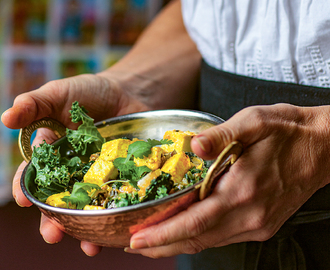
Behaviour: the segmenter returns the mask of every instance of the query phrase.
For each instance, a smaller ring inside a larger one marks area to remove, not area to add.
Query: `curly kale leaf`
[[[98,185],[90,183],[88,183],[76,182],[73,187],[72,193],[68,196],[63,197],[62,200],[67,203],[67,204],[72,206],[75,205],[77,210],[78,209],[82,209],[91,202],[92,199],[91,199],[93,191],[96,191],[101,189]]]
[[[69,168],[64,165],[61,165],[60,161],[61,157],[59,151],[55,150],[53,145],[48,145],[45,141],[38,147],[34,147],[34,150],[32,154],[31,161],[32,165],[36,168],[36,176],[35,181],[38,186],[42,187],[46,187],[50,186],[53,181],[58,185],[63,187],[63,191],[69,182],[70,180]]]
[[[80,157],[73,157],[70,159],[61,156],[58,150],[55,149],[53,145],[48,144],[44,141],[39,147],[35,147],[31,158],[31,162],[36,171],[35,183],[37,184],[37,190],[34,195],[39,201],[45,202],[48,197],[54,194],[62,192],[68,189],[69,185],[73,185],[72,180],[73,179],[72,175],[75,175],[75,172],[83,170],[84,174],[86,170],[85,168],[86,164],[82,163]],[[82,174],[81,178],[84,176]]]
[[[76,101],[72,103],[72,108],[70,111],[72,122],[77,123],[82,121],[82,123],[77,130],[72,130],[67,128],[66,132],[67,134],[67,138],[70,143],[74,149],[76,153],[80,154],[85,155],[88,147],[93,146],[95,151],[100,151],[103,143],[106,141],[101,135],[97,129],[94,124],[94,119],[87,115],[87,111],[84,107],[80,107],[78,102]]]
[[[53,145],[47,144],[44,140],[39,146],[39,147],[34,146],[34,149],[32,154],[31,161],[34,166],[37,170],[37,171],[44,168],[47,165],[52,168],[57,167],[60,163],[60,152],[55,150]]]

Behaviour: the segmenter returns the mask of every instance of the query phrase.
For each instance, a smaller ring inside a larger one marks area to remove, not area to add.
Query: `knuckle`
[[[58,89],[61,88],[62,84],[61,80],[51,80],[53,81],[46,82],[43,87],[53,91]]]
[[[254,215],[246,225],[246,230],[252,232],[255,236],[254,240],[259,241],[265,241],[269,239],[275,234],[275,230],[271,224],[270,219],[267,215],[263,214],[258,214],[260,215]]]
[[[199,240],[198,238],[190,238],[192,239],[188,239],[185,244],[184,251],[185,254],[195,254],[200,252],[206,248]]]
[[[267,223],[267,221],[265,217],[263,216],[255,216],[248,222],[247,229],[250,231],[264,231],[266,227]]]
[[[262,242],[269,240],[274,234],[273,230],[267,229],[262,229],[264,230],[260,231],[259,235],[258,233],[257,241],[261,241]]]
[[[256,106],[258,107],[249,108],[249,110],[250,110],[248,115],[249,115],[255,124],[258,128],[263,128],[267,125],[268,119],[267,115],[262,107]]]

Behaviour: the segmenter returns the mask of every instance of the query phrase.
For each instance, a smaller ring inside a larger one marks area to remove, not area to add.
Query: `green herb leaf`
[[[102,189],[98,186],[98,185],[90,183],[86,183],[76,182],[73,187],[72,193],[68,196],[63,197],[62,200],[68,204],[75,205],[77,209],[82,209],[91,202],[92,193],[90,196],[89,194],[93,189],[98,190]]]
[[[160,198],[167,196],[168,192],[172,189],[174,183],[171,179],[171,175],[167,173],[162,172],[162,174],[157,177],[158,178],[152,180],[149,186],[146,190],[146,193],[144,197],[140,199],[142,203],[143,202]]]
[[[167,139],[165,140],[159,140],[149,139],[146,141],[136,141],[133,143],[129,145],[128,150],[127,158],[126,159],[127,161],[133,156],[137,158],[143,158],[144,156],[147,157],[149,156],[151,152],[151,148],[158,145],[166,144],[170,144],[174,143],[172,141]]]
[[[143,166],[137,167],[134,161],[128,161],[127,162],[125,158],[116,158],[113,163],[115,167],[119,170],[120,173],[119,178],[125,180],[129,180],[129,183],[135,187],[136,188],[138,188],[137,183],[140,178],[146,173],[150,172],[151,171],[147,166]]]
[[[61,165],[60,160],[60,156],[59,151],[55,151],[54,146],[48,144],[44,141],[39,147],[34,147],[34,150],[32,154],[31,161],[32,165],[36,168],[36,176],[35,181],[37,185],[42,187],[46,187],[50,186],[52,182],[54,182],[59,185],[63,187],[63,190],[70,180],[70,176],[67,166]]]
[[[122,193],[117,196],[114,201],[116,207],[123,207],[140,203],[138,193],[136,192],[132,192],[134,193]]]
[[[156,194],[155,199],[158,199],[163,198],[167,196],[168,196],[168,191],[167,187],[163,185],[163,186],[157,188],[157,196]]]
[[[83,123],[79,126],[77,130],[73,130],[69,129],[66,130],[68,140],[73,147],[75,151],[80,154],[85,155],[89,146],[90,145],[94,147],[95,152],[101,150],[102,144],[106,141],[101,135],[97,129],[94,124],[94,119],[87,115],[87,111],[84,107],[80,107],[78,102],[76,100],[72,105],[72,110],[70,110],[72,122],[76,123],[82,121]]]

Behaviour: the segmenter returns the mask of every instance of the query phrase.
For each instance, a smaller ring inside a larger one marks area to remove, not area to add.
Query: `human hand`
[[[100,75],[81,75],[71,78],[49,82],[37,90],[25,93],[16,97],[12,108],[3,113],[1,120],[7,127],[15,129],[23,128],[34,121],[46,117],[50,117],[56,119],[62,123],[67,127],[74,129],[76,125],[71,122],[69,112],[73,101],[77,101],[89,111],[89,115],[97,121],[118,115],[139,111],[146,110],[148,107],[121,89],[120,84],[114,79],[110,79]],[[44,216],[42,216],[40,227],[40,231],[46,242],[51,243],[56,243],[60,241],[64,235],[63,230],[57,223],[52,222]],[[32,204],[24,195],[20,187],[20,177],[27,162],[23,162],[16,171],[13,181],[12,189],[13,195],[18,205],[26,208]],[[49,129],[39,129],[32,145],[39,145],[44,140],[49,143],[55,140],[56,136]],[[84,242],[80,245],[87,255],[94,255],[100,251],[100,247]]]
[[[172,256],[185,253],[192,254],[199,252],[207,248],[224,246],[229,244],[250,241],[265,241],[272,237],[289,217],[293,215],[318,189],[329,183],[329,175],[326,169],[330,166],[328,155],[330,147],[329,110],[328,106],[307,108],[297,107],[285,104],[251,107],[243,110],[224,123],[203,132],[192,140],[191,147],[196,154],[205,159],[214,159],[231,141],[240,141],[244,146],[243,154],[230,169],[219,181],[210,196],[203,200],[194,204],[186,210],[159,224],[140,231],[132,236],[130,248],[126,248],[127,252],[141,254],[145,256],[155,258]]]

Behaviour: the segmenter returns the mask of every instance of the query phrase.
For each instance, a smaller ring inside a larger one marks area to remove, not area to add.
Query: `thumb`
[[[198,156],[206,160],[215,159],[226,146],[231,142],[237,140],[238,135],[238,131],[235,127],[231,125],[231,122],[226,122],[221,124],[214,127],[208,129],[199,134],[192,139],[191,144],[192,151]]]
[[[237,113],[226,122],[210,128],[202,132],[193,138],[191,142],[191,147],[193,152],[200,157],[208,160],[216,158],[227,145],[234,141],[238,141],[242,143],[244,147],[246,147],[267,136],[269,129],[265,128],[265,121],[261,119],[266,119],[269,113],[264,107],[258,106],[260,107],[253,107],[247,108]],[[266,117],[259,117],[261,113]]]
[[[6,127],[14,129],[18,129],[28,125],[35,120],[38,116],[38,111],[36,103],[29,92],[29,94],[24,93],[16,97],[13,105],[14,106],[4,112],[1,117],[1,120]],[[50,112],[49,109],[46,114]]]

